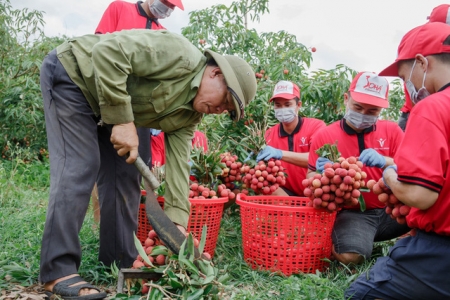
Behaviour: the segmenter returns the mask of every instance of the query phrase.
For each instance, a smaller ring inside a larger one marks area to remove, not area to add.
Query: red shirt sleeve
[[[395,157],[395,161],[398,167],[398,180],[405,183],[414,184],[419,185],[440,193],[445,180],[444,175],[446,172],[446,164],[449,159],[448,154],[446,135],[442,133],[442,129],[436,125],[435,120],[439,116],[431,110],[429,103],[422,103],[426,105],[418,105],[411,114],[408,124],[408,129],[398,150]]]
[[[192,147],[202,147],[204,152],[207,152],[208,150],[208,143],[205,134],[200,131],[196,130],[198,131],[195,131],[193,140],[192,141]]]
[[[151,135],[151,148],[152,162],[152,166],[156,164],[164,165],[165,163],[164,133],[162,132],[156,136]]]
[[[113,32],[117,30],[117,24],[119,20],[120,16],[120,12],[119,5],[118,1],[115,1],[111,3],[105,11],[95,31],[95,34],[102,34],[109,33]]]

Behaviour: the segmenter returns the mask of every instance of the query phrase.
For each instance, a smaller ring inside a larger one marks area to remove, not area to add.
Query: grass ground
[[[10,298],[15,299],[39,299],[43,295],[42,290],[38,284],[40,245],[45,219],[48,195],[49,179],[48,163],[23,164],[20,160],[12,161],[0,161],[0,239],[1,243],[0,254],[0,299]],[[333,263],[328,271],[321,273],[297,275],[287,277],[272,273],[252,270],[243,260],[239,212],[237,206],[232,206],[226,212],[223,218],[214,260],[215,265],[229,273],[233,277],[226,290],[226,299],[343,299],[344,291],[355,278],[370,267],[374,260],[354,269],[350,269]],[[99,264],[97,260],[98,242],[98,231],[93,224],[92,210],[87,216],[80,234],[83,251],[83,257],[79,273],[89,281],[106,289],[113,296],[117,282],[117,275],[109,267]],[[374,251],[374,257],[385,254],[390,243],[379,243]]]

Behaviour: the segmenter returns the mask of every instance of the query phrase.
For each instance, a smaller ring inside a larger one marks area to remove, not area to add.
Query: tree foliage
[[[343,94],[348,90],[352,79],[357,72],[344,65],[337,65],[334,69],[328,70],[308,71],[313,57],[309,48],[297,41],[296,36],[285,31],[261,33],[248,27],[248,20],[259,21],[262,15],[269,12],[267,0],[238,0],[233,2],[228,6],[221,4],[205,9],[191,12],[189,24],[182,32],[192,43],[198,45],[200,49],[209,49],[221,53],[238,55],[250,63],[255,71],[258,84],[256,99],[246,109],[246,118],[236,123],[231,122],[226,115],[206,116],[199,128],[206,133],[212,145],[224,146],[244,158],[249,150],[240,141],[251,134],[251,128],[245,125],[254,121],[269,126],[276,124],[272,107],[268,101],[272,94],[275,84],[281,80],[288,80],[294,82],[301,88],[302,116],[318,118],[329,124],[343,117],[345,111]],[[402,91],[395,83],[391,99],[391,107],[383,112],[382,117],[395,120],[398,118],[398,109],[403,104]]]
[[[60,39],[45,37],[43,30],[43,13],[38,11],[25,9],[13,9],[9,0],[0,0],[0,133],[0,146],[2,150],[2,158],[9,159],[17,155],[29,160],[39,157],[45,150],[47,145],[44,116],[39,81],[39,68],[46,53],[60,43]]]
[[[260,33],[249,26],[249,22],[259,22],[262,15],[269,13],[268,0],[237,0],[228,5],[219,4],[202,10],[190,12],[189,24],[182,31],[183,35],[202,50],[207,48],[225,54],[237,55],[248,61],[254,69],[258,84],[256,99],[246,109],[246,118],[234,124],[226,115],[205,116],[199,130],[205,131],[212,145],[237,153],[242,158],[249,150],[239,142],[243,137],[252,135],[251,128],[245,125],[254,122],[268,127],[277,123],[269,99],[277,82],[281,80],[289,80],[300,86],[302,103],[301,116],[320,118],[328,124],[342,117],[345,111],[343,103],[343,93],[348,89],[351,79],[357,72],[344,65],[337,65],[334,69],[313,71],[309,70],[312,59],[311,49],[307,47],[297,40],[296,36],[286,31]],[[45,37],[43,30],[43,12],[26,9],[13,9],[9,0],[0,0],[0,145],[3,158],[10,159],[15,156],[19,155],[28,160],[38,157],[44,153],[47,145],[44,116],[39,81],[39,68],[45,55],[63,41],[64,37]],[[399,80],[392,82],[393,89],[390,95],[390,108],[382,111],[382,118],[396,120],[399,115],[399,109],[403,104],[403,90]]]

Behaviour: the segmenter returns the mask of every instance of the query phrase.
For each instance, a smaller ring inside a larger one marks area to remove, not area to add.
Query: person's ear
[[[349,95],[347,91],[343,96],[344,96],[344,105],[347,105],[349,99]]]
[[[421,54],[418,54],[415,56],[416,62],[417,60],[416,65],[421,68],[422,68],[423,72],[426,72],[428,67],[428,59]]]
[[[215,77],[220,75],[224,75],[223,74],[220,68],[218,67],[213,67],[213,69],[211,71],[211,77]]]

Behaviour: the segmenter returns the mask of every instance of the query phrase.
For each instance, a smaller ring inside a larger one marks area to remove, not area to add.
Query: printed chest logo
[[[300,140],[301,142],[300,146],[309,146],[307,142],[307,137],[301,137]]]
[[[384,138],[380,138],[375,141],[378,142],[379,147],[374,147],[374,149],[381,150],[389,150],[389,146],[387,145],[385,145],[386,139],[387,138],[382,139]]]

